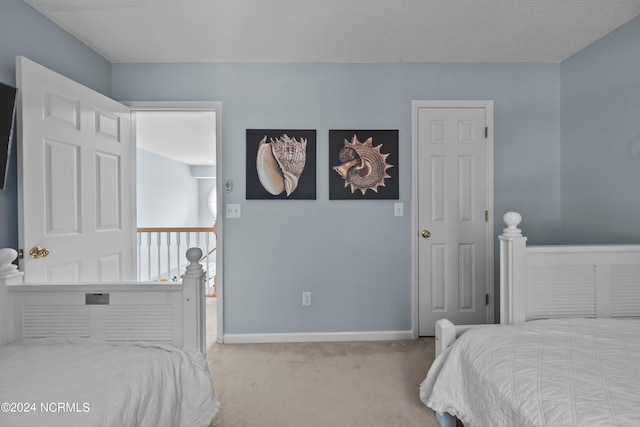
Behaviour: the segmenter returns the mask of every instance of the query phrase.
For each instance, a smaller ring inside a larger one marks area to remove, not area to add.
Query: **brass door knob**
[[[32,258],[41,258],[45,257],[49,255],[49,251],[47,248],[43,248],[39,246],[34,246],[30,251],[29,253]]]
[[[425,229],[426,230],[422,230],[421,235],[423,238],[427,238],[431,237],[431,235],[430,231]]]

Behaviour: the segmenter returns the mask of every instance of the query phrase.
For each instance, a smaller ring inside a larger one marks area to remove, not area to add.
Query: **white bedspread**
[[[68,427],[116,426],[145,427],[189,427],[208,426],[220,405],[213,391],[210,373],[204,356],[196,351],[185,350],[169,345],[142,342],[123,344],[109,344],[87,339],[65,338],[52,338],[20,342],[0,349],[0,426],[25,427],[63,426]]]
[[[448,412],[460,418],[466,427],[533,426],[640,426],[640,319],[556,319],[534,321],[508,326],[485,326],[467,331],[445,352],[435,361],[420,389],[421,400],[429,407],[440,412]]]

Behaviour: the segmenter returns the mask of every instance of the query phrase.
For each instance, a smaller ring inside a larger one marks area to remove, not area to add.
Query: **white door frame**
[[[493,110],[493,101],[489,100],[412,100],[412,209],[411,232],[412,238],[411,242],[412,286],[412,335],[414,339],[419,338],[419,304],[418,289],[419,285],[418,264],[419,225],[418,204],[418,181],[419,177],[418,170],[419,165],[418,152],[418,108],[484,108],[486,112],[486,125],[489,130],[486,141],[488,158],[488,183],[487,187],[489,192],[487,196],[488,206],[490,206],[488,223],[489,243],[487,258],[487,268],[488,278],[486,291],[489,296],[487,323],[494,323],[494,265],[493,210],[493,197],[494,193],[493,174],[493,131],[494,127]]]
[[[132,101],[123,103],[131,108],[132,114],[138,111],[165,111],[169,110],[176,111],[186,111],[190,110],[194,111],[203,110],[216,112],[216,173],[217,213],[216,226],[217,230],[216,237],[216,288],[217,296],[216,301],[217,309],[216,313],[217,317],[217,343],[223,343],[224,332],[223,315],[224,299],[223,250],[224,232],[223,197],[224,193],[223,180],[223,165],[221,161],[222,157],[222,103],[217,101]],[[135,130],[135,116],[132,121]],[[136,144],[134,131],[134,144]]]

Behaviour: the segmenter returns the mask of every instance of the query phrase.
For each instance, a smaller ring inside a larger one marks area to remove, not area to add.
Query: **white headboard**
[[[35,284],[23,283],[22,274],[12,262],[18,254],[14,249],[0,249],[0,346],[25,339],[59,336],[88,337],[106,341],[146,341],[167,342],[183,347],[191,347],[205,353],[205,277],[202,267],[198,262],[202,254],[200,248],[190,248],[185,255],[190,262],[180,283],[53,283]]]
[[[501,283],[500,312],[501,324],[507,324],[542,318],[577,317],[640,317],[640,245],[586,245],[564,246],[526,246],[527,239],[518,227],[523,217],[515,212],[509,212],[504,215],[504,221],[507,226],[500,237],[500,279]]]

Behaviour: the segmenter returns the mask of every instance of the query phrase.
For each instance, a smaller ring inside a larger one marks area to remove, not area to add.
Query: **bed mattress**
[[[16,343],[0,349],[0,426],[25,427],[63,426],[68,427],[112,426],[187,427],[208,426],[217,410],[219,403],[214,393],[210,374],[204,356],[194,350],[182,349],[172,345],[141,342],[122,344],[109,344],[89,339],[67,338],[50,338]]]
[[[467,426],[640,426],[640,319],[555,319],[533,321],[507,326],[494,325],[477,327],[466,332],[435,360],[420,389],[420,398],[429,407],[439,412],[447,412],[458,417]]]

